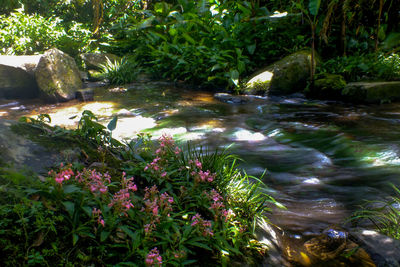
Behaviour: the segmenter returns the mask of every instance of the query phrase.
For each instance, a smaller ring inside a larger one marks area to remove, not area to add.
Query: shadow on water
[[[119,116],[118,125],[112,136],[122,139],[134,138],[139,131],[151,133],[155,138],[166,132],[183,141],[191,141],[214,148],[226,147],[232,144],[231,152],[239,155],[243,160],[242,167],[251,175],[259,176],[267,169],[267,173],[263,178],[268,187],[264,189],[286,206],[287,210],[275,210],[270,220],[296,239],[305,240],[320,233],[324,229],[331,225],[340,225],[366,199],[383,199],[392,193],[389,182],[399,185],[400,145],[398,135],[400,128],[400,104],[394,104],[379,106],[353,106],[341,103],[305,100],[300,94],[287,97],[274,97],[267,99],[254,99],[251,103],[240,105],[232,105],[216,101],[210,92],[194,91],[174,87],[168,84],[155,82],[144,84],[131,84],[119,90],[112,88],[95,88],[95,102],[82,103],[74,101],[55,105],[45,105],[39,102],[26,102],[6,101],[0,102],[0,117],[15,119],[21,115],[28,116],[43,113],[51,114],[54,123],[74,128],[83,110],[90,109],[100,118],[100,122],[106,124],[114,114]]]

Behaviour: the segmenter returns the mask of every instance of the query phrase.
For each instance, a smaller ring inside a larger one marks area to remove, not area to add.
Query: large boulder
[[[99,70],[102,69],[102,65],[105,65],[109,61],[113,62],[122,60],[121,59],[121,58],[113,54],[107,53],[86,53],[80,55],[87,69]]]
[[[311,58],[311,52],[307,51],[299,51],[284,58],[276,62],[264,69],[254,74],[245,86],[245,91],[251,93],[261,93],[284,94],[288,94],[301,91],[306,87],[307,78],[310,76]]]
[[[30,74],[21,68],[18,68],[0,64],[0,97],[20,99],[37,97],[39,94],[39,90],[33,75]]]
[[[370,103],[382,103],[387,102],[396,101],[400,100],[400,81],[392,81],[390,82],[358,82],[348,83],[342,91],[342,93],[346,99],[353,102]]]
[[[76,92],[77,90],[82,88],[82,83],[79,70],[73,58],[59,50],[54,48],[47,51],[44,54],[41,58],[36,68],[35,77],[40,90],[44,98],[51,102],[64,102],[75,98]]]

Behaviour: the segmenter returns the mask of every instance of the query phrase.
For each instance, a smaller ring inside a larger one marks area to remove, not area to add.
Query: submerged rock
[[[98,70],[102,69],[102,65],[106,65],[109,60],[113,63],[121,60],[121,58],[113,54],[109,53],[86,53],[80,55],[87,69]]]
[[[0,97],[19,99],[29,98],[33,98],[39,96],[39,90],[33,75],[31,75],[23,69],[4,65],[0,64]]]
[[[311,52],[305,51],[301,51],[290,55],[276,62],[264,69],[254,74],[247,84],[245,86],[245,92],[256,93],[262,93],[285,94],[302,91],[305,88],[307,79],[310,75],[311,59]]]
[[[73,58],[57,49],[49,49],[41,58],[35,72],[35,77],[40,90],[44,98],[51,102],[62,102],[74,99],[77,90],[82,88],[82,83],[79,70]]]
[[[347,84],[343,90],[342,93],[348,100],[353,102],[372,103],[382,103],[387,102],[396,101],[400,100],[400,81],[390,81],[388,82],[355,82]]]

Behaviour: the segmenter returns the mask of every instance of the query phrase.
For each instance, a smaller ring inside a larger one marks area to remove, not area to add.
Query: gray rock
[[[342,94],[349,100],[354,102],[373,103],[380,103],[387,102],[396,101],[400,100],[400,81],[390,81],[388,82],[355,82],[347,84],[342,91]]]
[[[41,93],[44,98],[51,102],[62,102],[74,99],[77,90],[82,88],[82,82],[78,68],[73,58],[57,49],[50,49],[42,56],[37,66],[35,73],[35,77]]]
[[[37,97],[39,94],[39,90],[34,77],[27,72],[21,68],[13,67],[0,64],[0,97],[20,99]]]
[[[102,69],[102,65],[105,65],[108,61],[109,60],[112,62],[119,61],[122,59],[121,58],[113,54],[107,53],[84,53],[86,54],[81,54],[80,56],[85,64],[86,68],[89,69],[99,70]]]
[[[249,102],[252,101],[252,97],[251,97],[247,95],[233,95],[226,93],[216,93],[215,95],[214,93],[214,98],[222,102],[228,103],[231,104],[244,104]]]
[[[251,94],[258,93],[289,94],[290,93],[302,91],[306,86],[307,79],[310,75],[311,59],[311,52],[305,51],[301,51],[290,55],[276,62],[264,69],[255,73],[245,86],[245,91]]]
[[[381,234],[375,231],[369,230],[363,230],[359,229],[351,232],[351,238],[355,240],[356,243],[366,250],[376,265],[378,267],[400,267],[400,241],[391,238]]]

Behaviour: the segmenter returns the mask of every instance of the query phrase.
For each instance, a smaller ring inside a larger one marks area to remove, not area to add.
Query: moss
[[[346,82],[341,75],[331,74],[325,73],[327,74],[321,74],[317,76],[312,87],[309,87],[305,92],[311,97],[321,98],[336,99],[340,98],[342,95],[342,89],[346,86]]]

